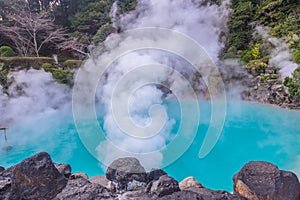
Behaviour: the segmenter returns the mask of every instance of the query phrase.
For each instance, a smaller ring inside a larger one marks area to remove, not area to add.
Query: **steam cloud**
[[[269,61],[269,64],[280,69],[280,76],[282,80],[286,77],[292,77],[292,74],[297,67],[299,67],[297,63],[292,62],[292,55],[288,46],[284,40],[285,39],[280,39],[273,37],[271,37],[269,33],[271,31],[266,27],[259,26],[257,27],[256,28],[256,33],[260,35],[269,42],[275,47],[272,51],[271,53],[271,57]]]
[[[120,155],[108,146],[107,142],[100,143],[97,149],[99,157],[105,157],[105,163],[109,163],[118,157],[129,156],[133,153],[145,153],[155,151],[164,147],[172,138],[172,128],[174,123],[174,119],[167,118],[163,129],[156,135],[151,138],[152,132],[150,131],[142,133],[132,130],[129,136],[121,130],[114,119],[111,101],[113,92],[115,88],[124,77],[139,67],[154,64],[163,64],[171,67],[170,69],[159,72],[163,79],[157,78],[156,82],[168,82],[170,90],[176,89],[182,93],[187,93],[186,88],[186,84],[184,80],[176,79],[172,76],[174,69],[182,73],[186,78],[190,80],[195,72],[187,62],[173,55],[162,51],[146,50],[135,51],[123,56],[113,63],[109,68],[105,79],[100,80],[97,96],[104,108],[104,129],[109,140],[118,147],[128,152],[126,155]],[[210,57],[216,62],[218,61],[218,55],[223,46],[220,37],[221,32],[226,24],[226,19],[228,15],[229,11],[226,6],[229,1],[223,1],[222,6],[212,5],[208,4],[204,5],[204,1],[184,0],[173,1],[171,0],[140,0],[136,9],[127,15],[117,16],[117,11],[115,5],[110,15],[114,16],[114,24],[123,31],[138,28],[154,27],[171,29],[185,34],[193,39],[201,45],[207,52]],[[130,80],[124,84],[120,93],[116,95],[118,107],[129,107],[129,111],[120,114],[123,122],[129,118],[138,126],[143,127],[156,120],[149,117],[148,112],[152,105],[157,104],[162,104],[164,93],[154,85],[149,85],[143,86],[134,91],[130,87]],[[110,52],[101,55],[100,57],[94,58],[94,63],[91,62],[85,65],[87,71],[106,57],[114,54],[117,50],[135,43],[142,42],[139,38],[127,38],[118,42],[118,48],[110,47]],[[158,151],[155,157],[146,160],[141,156],[139,159],[146,168],[155,167],[159,167],[162,161],[163,157]],[[150,71],[145,72],[135,73],[132,81],[139,81],[138,77],[155,79],[158,72]],[[152,39],[153,43],[162,41],[169,45],[181,45],[182,52],[191,47],[182,44],[176,44],[177,41],[164,40],[153,34]],[[105,42],[105,46],[109,46],[119,38],[115,35],[111,35]],[[146,139],[140,139],[132,137],[132,135],[137,136],[143,135],[150,137]],[[131,95],[130,102],[124,97],[129,94]],[[120,112],[118,108],[115,112]],[[126,122],[121,125],[126,126]],[[202,87],[199,83],[198,87]]]

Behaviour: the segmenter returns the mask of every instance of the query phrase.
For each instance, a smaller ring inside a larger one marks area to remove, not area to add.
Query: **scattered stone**
[[[273,200],[281,200],[285,199],[292,200],[300,200],[300,184],[298,178],[292,172],[288,172],[279,170],[277,166],[267,162],[249,162],[233,177],[234,183],[234,191],[238,193],[241,196],[247,199],[256,200],[264,199]]]
[[[145,170],[141,165],[139,161],[135,158],[132,158],[129,157],[125,158],[121,158],[114,161],[111,164],[108,168],[106,174],[106,178],[116,183],[117,189],[119,191],[125,190],[140,189],[139,185],[144,186],[146,185],[147,179],[147,175]]]
[[[88,179],[88,175],[86,173],[80,172],[76,172],[72,174],[71,174],[69,178],[71,180],[75,179],[80,178]]]
[[[107,189],[99,184],[93,184],[86,179],[82,178],[79,178],[75,179],[69,180],[66,186],[53,200],[102,200],[104,199],[111,200],[115,199],[111,192]]]
[[[161,169],[157,169],[153,168],[147,175],[148,175],[148,180],[149,182],[152,181],[158,180],[161,176],[166,175],[168,174],[163,170]]]
[[[65,176],[67,178],[69,178],[71,174],[71,166],[68,164],[55,164],[55,166],[59,172]]]
[[[43,152],[35,155],[22,161],[20,164],[16,165],[12,175],[11,182],[11,195],[10,200],[31,199],[35,199],[46,200],[54,198],[62,189],[66,186],[67,180],[55,167],[48,153]]]
[[[195,180],[195,178],[191,176],[192,177],[188,177],[183,180],[179,183],[179,187],[181,191],[182,190],[186,189],[190,187],[203,188],[203,187],[199,182]]]
[[[178,182],[171,177],[167,176],[168,175],[163,175],[156,181],[150,182],[148,188],[147,187],[148,191],[150,187],[150,191],[149,192],[152,197],[160,197],[171,194],[175,192],[180,191],[179,187]]]

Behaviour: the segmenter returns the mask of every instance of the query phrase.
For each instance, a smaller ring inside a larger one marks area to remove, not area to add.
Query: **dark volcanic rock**
[[[4,167],[0,166],[0,172],[4,171],[6,169]]]
[[[195,187],[190,187],[182,191],[191,191],[196,193],[204,199],[202,200],[242,200],[245,199],[236,194],[232,194],[225,191],[216,191],[205,188]]]
[[[277,166],[267,162],[249,162],[233,177],[234,183],[234,189],[238,194],[247,199],[256,200],[264,199],[273,200],[300,200],[300,186],[299,181],[295,174],[291,172],[282,171],[277,168]]]
[[[83,178],[76,178],[78,179],[69,180],[66,186],[53,200],[98,200],[109,199],[113,200],[115,198],[114,197],[110,191],[104,187],[99,184],[93,184],[87,180]]]
[[[30,199],[37,199],[42,200],[51,199],[57,195],[66,185],[67,181],[63,175],[59,173],[52,162],[50,156],[46,153],[42,152],[24,160],[20,164],[16,165],[12,175],[11,182],[11,200]]]
[[[161,176],[166,175],[168,174],[163,170],[161,169],[151,169],[151,170],[148,174],[148,180],[149,182],[154,180],[158,180]]]
[[[198,194],[194,192],[190,191],[187,191],[183,190],[185,191],[180,191],[173,193],[170,195],[164,196],[160,198],[157,199],[161,200],[206,200]]]
[[[178,182],[171,177],[167,176],[168,175],[163,175],[156,181],[149,183],[148,187],[148,191],[152,197],[160,197],[171,194],[175,192],[180,191],[179,187]]]
[[[133,190],[138,189],[146,184],[147,180],[147,175],[145,170],[137,159],[128,157],[129,158],[121,158],[114,161],[111,164],[108,168],[106,174],[106,178],[116,183],[118,191],[119,190]]]
[[[59,172],[65,176],[67,178],[69,178],[71,174],[71,166],[68,164],[55,164],[55,166]]]

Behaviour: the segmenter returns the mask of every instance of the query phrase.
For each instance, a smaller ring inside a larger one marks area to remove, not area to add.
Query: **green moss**
[[[14,52],[11,47],[7,46],[2,46],[1,45],[0,50],[1,57],[11,57],[15,55]]]

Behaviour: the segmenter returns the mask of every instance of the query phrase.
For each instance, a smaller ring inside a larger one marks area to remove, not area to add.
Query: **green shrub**
[[[299,67],[293,72],[292,77],[293,78],[287,77],[285,78],[284,83],[285,86],[288,87],[288,90],[291,96],[298,97],[300,97],[300,67]]]
[[[53,65],[50,63],[44,63],[43,62],[42,67],[46,72],[51,72],[53,68]]]
[[[61,69],[54,66],[50,63],[43,63],[42,67],[46,72],[50,72],[51,73],[53,78],[59,83],[71,85],[73,84],[73,77],[74,73],[72,71],[68,70]]]
[[[15,55],[14,52],[11,47],[7,46],[2,46],[1,45],[0,50],[1,57],[11,57]]]
[[[45,63],[51,63],[54,61],[53,58],[49,57],[6,57],[0,57],[0,62],[2,62],[7,66],[11,68],[21,68],[28,69],[31,67],[35,69],[41,69],[42,64]]]
[[[120,9],[121,13],[124,13],[129,12],[135,9],[137,5],[138,1],[136,0],[119,0],[118,3],[119,11]]]
[[[300,50],[296,50],[294,53],[294,59],[293,57],[294,62],[299,63],[300,63]]]
[[[72,85],[73,83],[73,77],[74,73],[72,71],[68,70],[64,70],[57,68],[53,68],[51,72],[54,79],[58,82],[64,84]]]
[[[80,67],[82,63],[82,61],[80,60],[66,60],[63,64],[64,67],[68,69],[75,69]]]
[[[252,60],[248,62],[245,67],[247,69],[252,69],[254,68],[259,69],[263,69],[268,67],[268,65],[260,60]]]
[[[116,32],[116,29],[111,25],[113,24],[106,23],[105,25],[101,26],[93,38],[93,41],[96,45],[106,40],[107,36],[111,34],[112,33]]]
[[[260,44],[257,43],[249,50],[244,51],[241,58],[242,60],[243,61],[247,63],[248,62],[252,60],[257,60],[261,58],[262,57],[260,51]]]

